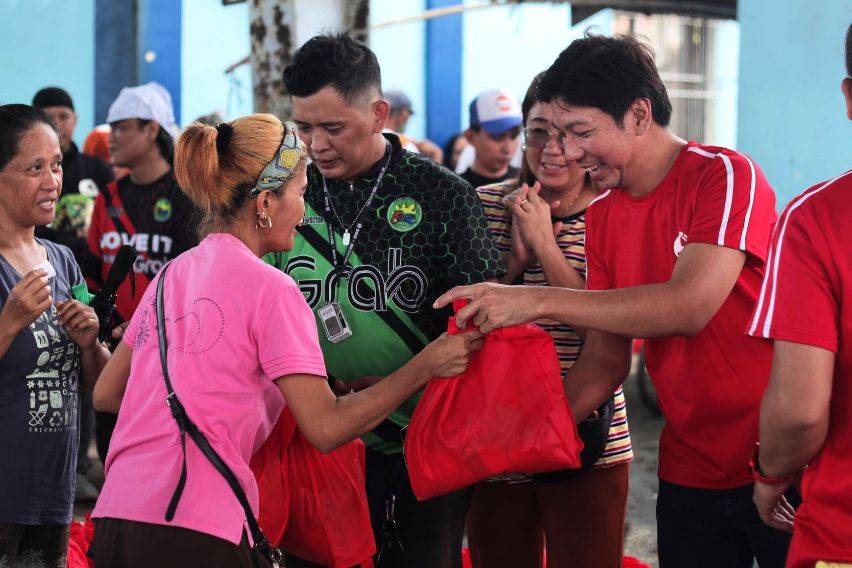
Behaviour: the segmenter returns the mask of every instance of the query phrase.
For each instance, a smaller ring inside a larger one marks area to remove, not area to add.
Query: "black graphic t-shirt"
[[[149,283],[167,261],[198,244],[197,226],[199,218],[197,209],[180,188],[171,171],[159,179],[149,184],[142,185],[134,183],[128,176],[109,184],[107,190],[97,197],[88,239],[89,249],[99,261],[101,281],[106,277],[120,247],[125,244],[133,246],[139,254],[132,269],[136,290],[135,297],[131,292],[131,279],[127,278],[117,291],[116,310],[122,322],[129,320]],[[91,282],[96,287],[99,282]]]
[[[400,368],[428,343],[446,330],[450,309],[433,310],[434,299],[454,286],[479,282],[500,276],[506,269],[489,233],[481,203],[472,187],[452,172],[426,158],[402,149],[396,134],[384,134],[390,143],[390,162],[375,197],[362,216],[363,228],[355,243],[347,268],[333,266],[328,234],[330,224],[341,263],[347,248],[343,243],[346,230],[354,236],[356,218],[366,202],[388,155],[353,183],[326,179],[334,213],[326,214],[322,177],[314,165],[308,167],[308,188],[305,195],[306,215],[293,251],[268,255],[266,260],[295,278],[313,310],[337,301],[354,335],[338,343],[328,342],[319,319],[320,339],[329,376],[347,382],[371,375],[386,376]],[[398,426],[407,426],[418,397],[414,396],[389,417]],[[372,433],[363,438],[370,447],[385,452],[401,451],[400,443],[384,441]]]
[[[66,524],[70,522],[73,504],[77,450],[79,439],[77,414],[80,373],[79,351],[59,322],[56,307],[52,306],[34,322],[18,334],[0,361],[0,431],[2,435],[0,446],[0,523],[35,524]],[[47,249],[48,259],[57,273],[49,281],[54,302],[72,299],[72,287],[83,284],[82,276],[69,248],[44,240],[38,240]],[[0,310],[5,303],[11,290],[23,277],[0,254]]]

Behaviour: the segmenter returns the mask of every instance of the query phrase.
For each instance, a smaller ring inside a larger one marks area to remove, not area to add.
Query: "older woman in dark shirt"
[[[86,290],[80,271],[69,248],[34,237],[35,227],[51,223],[62,187],[62,156],[57,135],[44,113],[25,105],[0,105],[0,227],[0,351],[0,432],[4,433],[0,449],[0,550],[0,566],[22,564],[29,565],[64,566],[74,494],[75,468],[79,438],[77,414],[80,385],[92,384],[110,355],[97,339],[98,321],[92,309],[73,298]]]

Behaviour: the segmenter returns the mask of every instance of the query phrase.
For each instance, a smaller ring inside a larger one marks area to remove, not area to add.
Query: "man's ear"
[[[645,135],[650,128],[653,122],[653,118],[650,100],[646,98],[639,98],[634,101],[629,108],[625,116],[625,127],[631,128],[637,136]]]
[[[847,77],[842,80],[841,85],[841,89],[844,95],[847,111],[847,118],[852,120],[852,78]]]
[[[390,111],[390,104],[384,99],[377,99],[372,102],[370,106],[371,112],[374,118],[374,133],[379,133],[383,131],[386,126]]]

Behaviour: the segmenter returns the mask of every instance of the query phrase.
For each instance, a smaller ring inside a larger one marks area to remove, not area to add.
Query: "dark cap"
[[[46,87],[37,92],[32,101],[32,107],[41,108],[57,106],[63,106],[74,110],[74,106],[70,95],[63,89],[56,87]]]

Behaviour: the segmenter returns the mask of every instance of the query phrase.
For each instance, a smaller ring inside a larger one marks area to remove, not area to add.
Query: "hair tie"
[[[233,127],[228,123],[224,122],[218,124],[216,127],[217,132],[216,145],[217,153],[220,155],[224,154],[229,145],[234,132]]]

